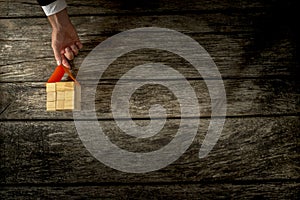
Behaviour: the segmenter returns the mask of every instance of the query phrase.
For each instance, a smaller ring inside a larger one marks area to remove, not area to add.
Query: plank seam
[[[263,118],[269,118],[288,117],[298,117],[300,116],[300,112],[295,112],[297,113],[292,113],[272,114],[263,114],[243,115],[229,116],[225,116],[225,118],[233,119],[240,118],[258,118],[256,117]],[[54,118],[52,119],[42,118],[37,118],[33,119],[0,119],[0,122],[31,122],[38,121],[36,122],[43,121],[55,121],[59,122],[68,121],[74,121],[74,119],[58,119]],[[163,117],[159,117],[149,118],[139,117],[141,118],[99,118],[96,120],[101,121],[106,121],[123,120],[125,121],[130,120],[159,120],[164,119]],[[167,119],[171,120],[190,119],[209,119],[212,117],[210,116],[204,116],[196,117],[190,116],[192,117],[168,117]],[[76,121],[96,121],[93,119],[76,119]],[[214,119],[222,118],[223,120],[224,116],[214,116]]]
[[[300,178],[295,178],[297,179],[265,179],[243,180],[234,180],[230,179],[218,180],[212,180],[210,179],[198,181],[187,181],[165,182],[84,182],[62,183],[15,183],[17,184],[11,183],[6,183],[8,184],[2,183],[0,185],[0,187],[79,187],[102,186],[152,186],[175,185],[208,185],[206,184],[215,185],[222,184],[243,185],[247,185],[270,184],[278,184],[287,183],[291,184],[300,183]]]
[[[101,16],[150,16],[157,15],[161,16],[166,15],[188,15],[195,14],[199,15],[206,14],[227,14],[244,13],[242,14],[249,13],[257,13],[266,12],[266,7],[253,7],[251,8],[232,8],[222,9],[200,10],[188,10],[182,11],[176,10],[178,11],[166,10],[159,11],[139,12],[133,12],[129,10],[126,12],[105,13],[83,14],[69,14],[70,17],[80,17]],[[45,15],[32,15],[30,16],[0,16],[0,19],[19,19],[38,18],[46,18]]]
[[[299,77],[295,75],[270,75],[268,76],[253,77],[249,76],[241,77],[240,75],[239,77],[229,76],[225,77],[227,76],[222,77],[222,79],[216,78],[205,78],[205,80],[253,80],[279,80],[277,79],[284,80],[295,81],[299,81]],[[175,79],[124,79],[122,80],[134,82],[143,81],[180,81],[184,80],[193,81],[204,80],[204,78],[200,77],[196,77],[198,78]],[[37,83],[37,84],[46,82],[46,80],[38,80],[34,81],[30,80],[25,80],[23,81],[0,81],[0,83],[10,83],[12,84],[17,83],[15,84],[22,83]],[[119,81],[119,79],[110,79],[112,78],[106,79],[104,78],[100,80],[100,83],[98,83],[99,86],[101,82],[106,82],[104,81],[110,82],[108,81],[115,82]],[[83,83],[86,82],[88,87],[88,82],[98,81],[99,80],[94,80],[93,79],[86,81],[82,81]]]

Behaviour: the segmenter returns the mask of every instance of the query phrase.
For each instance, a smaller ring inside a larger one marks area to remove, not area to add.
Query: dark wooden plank
[[[268,45],[264,46],[264,41],[257,44],[257,38],[266,36],[260,36],[256,34],[249,18],[241,15],[205,14],[206,15],[146,16],[136,17],[132,16],[122,17],[106,16],[108,17],[76,17],[72,18],[78,29],[81,39],[85,46],[81,54],[76,60],[76,66],[79,67],[81,62],[93,48],[105,39],[114,34],[132,28],[147,26],[154,26],[170,28],[179,31],[188,35],[200,43],[210,54],[215,61],[223,77],[227,78],[267,76],[286,76],[295,75],[297,67],[297,60],[296,51],[293,38],[279,33],[277,42],[266,41]],[[51,31],[46,19],[0,19],[0,28],[6,31],[0,33],[0,77],[0,81],[4,82],[23,81],[46,81],[55,65],[53,54],[50,43],[50,33]],[[174,66],[180,67],[183,64],[174,55],[139,52],[136,56],[133,54],[131,58],[124,58],[124,63],[120,62],[118,63],[121,67],[115,68],[121,71],[127,62],[133,62],[136,58],[138,63],[147,58],[146,54],[151,58],[172,61],[174,58]],[[199,76],[194,74],[187,69],[185,74],[187,78],[196,78]],[[242,31],[243,33],[236,33]]]
[[[268,199],[297,199],[299,196],[299,192],[300,183],[277,183],[255,184],[231,184],[227,183],[223,184],[211,184],[207,183],[205,184],[189,184],[155,185],[130,185],[128,186],[124,185],[118,186],[95,186],[59,187],[55,186],[49,187],[25,187],[27,186],[19,187],[4,187],[0,193],[3,198],[8,200],[13,199],[31,199],[32,197],[44,199],[99,199],[97,198],[106,199],[166,199],[243,199],[255,199],[259,198]]]
[[[291,80],[280,80],[250,79],[248,80],[225,80],[224,83],[227,94],[227,116],[260,115],[278,115],[295,114],[299,113],[299,103],[300,99],[299,92],[299,82]],[[1,109],[5,108],[0,117],[2,119],[72,119],[72,112],[46,112],[45,106],[46,96],[44,83],[5,83],[0,85],[1,91]],[[167,88],[156,85],[146,85],[135,92],[130,101],[132,118],[149,118],[149,109],[151,105],[158,104],[165,106],[169,117],[180,117],[180,113],[179,104],[176,97]],[[102,119],[112,119],[111,109],[110,111],[112,93],[116,81],[102,81],[97,88],[96,99],[89,92],[92,87],[82,85],[82,90],[85,94],[82,98],[82,105],[84,110],[90,111],[89,107],[86,107],[87,103],[95,101],[96,109],[98,117]],[[211,109],[210,100],[206,86],[203,80],[191,80],[190,83],[196,93],[199,102],[201,117],[210,116]],[[183,93],[187,92],[180,85],[185,81],[175,80],[171,84],[179,84],[178,87]],[[143,81],[128,81],[122,85],[132,85],[132,87],[138,83],[143,83]],[[199,117],[191,115],[190,117]]]
[[[106,166],[91,156],[80,140],[75,129],[74,122],[68,121],[31,121],[0,122],[1,160],[1,184],[40,183],[91,183],[122,182],[126,183],[135,182],[167,182],[190,181],[210,181],[257,180],[290,179],[299,179],[299,155],[297,151],[299,147],[299,135],[300,131],[299,116],[288,117],[238,118],[228,118],[226,122],[221,136],[215,147],[205,159],[198,159],[198,153],[209,123],[209,119],[201,119],[197,135],[189,149],[174,163],[158,171],[140,174],[123,173]],[[161,148],[169,142],[177,131],[180,120],[169,119],[160,133],[148,139],[141,139],[129,137],[120,130],[113,121],[100,121],[104,131],[113,143],[126,150],[137,152],[146,152]],[[137,123],[144,125],[150,121],[140,119]]]
[[[101,0],[97,1],[91,0],[87,0],[83,2],[79,0],[74,0],[70,1],[67,1],[70,15],[97,15],[101,14],[105,15],[136,14],[142,13],[143,14],[156,12],[154,13],[179,12],[214,12],[238,10],[255,9],[260,9],[271,5],[257,1],[253,1],[249,0],[245,1],[219,1],[215,0],[211,1],[205,0],[198,1],[192,0],[183,1],[160,0],[151,1],[151,2],[144,0]],[[5,0],[0,0],[0,9],[1,17],[41,17],[45,16],[42,10],[36,1],[28,0],[19,1]]]
[[[246,14],[236,13],[232,14],[212,13],[203,14],[199,15],[195,14],[175,15],[151,15],[133,16],[129,15],[121,16],[87,16],[71,17],[71,20],[82,36],[100,34],[108,34],[117,33],[126,30],[139,27],[147,27],[151,26],[169,28],[185,33],[204,33],[217,32],[222,33],[245,32],[254,31],[256,27],[253,25],[253,21],[257,18],[262,18],[264,14],[260,12],[255,14]],[[0,38],[10,40],[33,40],[31,39],[43,40],[47,39],[48,34],[51,33],[50,27],[46,18],[33,18],[29,20],[25,18],[9,19],[0,19],[0,26],[3,32],[0,32]]]
[[[244,44],[252,40],[246,37],[250,35],[244,35],[239,38],[230,38],[226,36],[214,35],[198,35],[192,37],[198,41],[210,54],[214,60],[223,78],[242,78],[265,77],[277,77],[288,76],[291,78],[296,75],[297,67],[297,63],[293,54],[293,44],[288,40],[283,41],[271,47],[271,49],[261,51],[262,55],[255,57],[259,52],[255,50],[244,51]],[[1,82],[37,81],[46,81],[54,70],[55,63],[52,51],[50,47],[50,42],[30,41],[10,41],[6,42],[0,42],[3,53],[1,54],[0,79]],[[161,51],[152,51],[142,50],[127,54],[116,60],[110,71],[112,73],[106,73],[104,79],[116,79],[115,74],[124,73],[132,66],[143,64],[147,62],[162,62],[178,70],[187,78],[199,78],[199,75],[185,60],[174,54]],[[75,63],[76,69],[80,67],[82,61],[94,47],[107,37],[95,37],[92,42],[86,41],[84,50],[81,52],[80,56],[75,59]]]

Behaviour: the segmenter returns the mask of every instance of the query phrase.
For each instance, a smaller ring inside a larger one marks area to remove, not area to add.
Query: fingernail
[[[57,61],[57,65],[60,65],[62,63],[59,61]]]

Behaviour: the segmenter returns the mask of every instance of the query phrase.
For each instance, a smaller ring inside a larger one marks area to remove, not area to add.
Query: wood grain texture
[[[223,77],[228,78],[259,77],[264,76],[294,76],[297,69],[297,62],[295,53],[294,37],[286,37],[285,33],[280,31],[275,33],[274,37],[278,37],[278,42],[275,42],[259,39],[265,35],[255,33],[255,29],[259,24],[253,23],[263,17],[255,17],[251,20],[240,14],[233,15],[219,14],[204,14],[202,15],[182,15],[145,16],[137,17],[133,16],[117,17],[113,16],[101,17],[97,16],[89,17],[74,17],[72,20],[76,26],[83,43],[84,47],[80,55],[75,61],[75,65],[79,67],[82,61],[95,46],[113,34],[129,29],[138,27],[151,26],[165,27],[177,30],[190,36],[202,45],[210,54],[216,63]],[[23,19],[0,19],[0,28],[6,31],[0,33],[0,49],[2,53],[0,55],[0,81],[4,82],[21,81],[45,81],[51,73],[55,65],[53,53],[50,47],[50,35],[51,31],[46,19],[35,18],[31,20]],[[166,61],[174,67],[180,68],[184,62],[174,55],[158,52],[141,51],[125,55],[122,59],[117,62],[118,66],[117,70],[123,70],[124,66],[137,64],[146,59],[151,60],[155,60]],[[184,70],[186,78],[197,78],[199,75],[192,73],[189,68]],[[113,78],[113,73],[106,78]],[[15,68],[21,69],[16,71]]]
[[[156,0],[150,2],[145,0],[101,0],[97,1],[89,0],[82,1],[78,0],[67,0],[70,15],[109,15],[132,14],[137,15],[135,14],[159,13],[163,14],[167,12],[204,12],[213,11],[217,12],[224,11],[255,9],[260,9],[266,7],[266,5],[259,1],[231,1],[227,0],[222,2],[215,0],[212,1],[204,0],[199,1],[189,0],[183,2],[179,1],[163,0],[160,1]],[[42,10],[36,1],[27,0],[21,1],[1,0],[0,9],[1,17],[43,17],[45,16]]]
[[[262,115],[296,114],[300,112],[299,102],[300,100],[298,82],[290,80],[250,80],[224,80],[224,84],[227,94],[227,116]],[[46,91],[44,83],[5,83],[0,85],[1,91],[1,109],[7,108],[2,113],[0,119],[72,119],[72,112],[48,113],[45,108],[46,98]],[[175,95],[166,88],[151,84],[143,86],[133,94],[130,100],[130,111],[133,118],[149,118],[149,107],[154,104],[159,104],[165,106],[169,117],[180,117],[179,103]],[[87,85],[82,85],[82,110],[91,111],[91,108],[88,106],[90,102],[95,102],[97,115],[100,119],[112,119],[111,108],[111,94],[117,81],[103,81],[97,86],[96,99],[90,91],[91,87]],[[209,94],[206,86],[203,80],[191,80],[189,82],[194,89],[198,99],[202,117],[210,117],[211,107]],[[143,83],[143,81],[130,81],[122,83],[132,87],[138,83]],[[185,93],[185,89],[180,89],[182,80],[169,81],[177,85],[179,90]],[[191,118],[196,116],[187,116]]]
[[[299,156],[297,152],[300,130],[299,117],[294,117],[232,118],[227,119],[221,136],[217,144],[207,157],[203,159],[198,158],[199,149],[206,133],[209,121],[208,119],[201,119],[197,135],[189,149],[174,163],[160,170],[142,174],[134,174],[117,171],[106,166],[91,156],[80,140],[75,129],[74,122],[55,121],[1,122],[1,175],[1,184],[49,183],[53,184],[66,183],[96,183],[115,182],[119,183],[142,182],[153,182],[206,181],[257,180],[299,179],[298,167],[299,163]],[[161,148],[169,142],[177,131],[180,120],[169,119],[160,133],[147,139],[140,139],[131,137],[123,133],[116,125],[114,121],[99,121],[103,129],[112,142],[124,149],[134,152],[146,152]],[[140,125],[148,124],[149,120],[137,120]]]
[[[261,198],[266,199],[297,199],[298,195],[299,183],[275,183],[239,185],[240,184],[232,184],[228,183],[220,184],[201,183],[199,184],[193,184],[151,185],[137,185],[97,186],[83,186],[57,187],[53,186],[41,187],[36,186],[34,187],[18,187],[14,188],[8,187],[4,187],[0,193],[3,198],[8,200],[12,199],[31,198],[32,196],[43,199],[76,199],[80,196],[81,199],[141,199],[178,199],[176,198],[185,199],[245,199]]]
[[[209,124],[211,108],[207,88],[203,79],[187,61],[169,52],[145,49],[133,52],[122,56],[109,66],[98,85],[95,103],[100,124],[111,141],[122,148],[135,152],[146,152],[159,149],[171,141],[179,127],[180,115],[178,102],[173,94],[164,87],[155,85],[145,85],[132,96],[130,103],[130,114],[138,125],[144,126],[149,124],[149,107],[157,103],[166,107],[168,117],[166,124],[159,134],[147,139],[138,139],[127,135],[117,127],[110,110],[110,97],[117,80],[125,73],[135,66],[151,62],[161,62],[179,71],[189,82],[195,90],[201,109],[201,116],[189,116],[191,120],[201,120],[197,135],[189,149],[175,162],[160,170],[144,174],[134,174],[121,172],[106,166],[94,158],[83,145],[76,131],[71,112],[47,113],[45,105],[46,101],[45,83],[56,66],[51,46],[51,29],[43,12],[35,0],[0,0],[0,199],[97,199],[101,198],[118,199],[298,199],[300,187],[299,156],[300,110],[299,53],[299,35],[296,18],[297,8],[294,1],[220,0],[155,0],[151,1],[145,0],[68,0],[68,11],[83,43],[84,47],[74,62],[76,72],[84,59],[94,47],[111,36],[129,29],[154,26],[176,30],[189,36],[202,45],[209,53],[215,62],[224,80],[227,96],[227,118],[221,137],[209,155],[202,160],[197,157]],[[136,77],[122,85],[133,85],[146,80]],[[87,94],[83,99],[83,108],[94,99]],[[90,91],[89,81],[82,83],[84,91]],[[179,83],[181,80],[168,78],[164,82]],[[161,121],[160,114],[154,121]],[[178,87],[184,93],[184,88]]]

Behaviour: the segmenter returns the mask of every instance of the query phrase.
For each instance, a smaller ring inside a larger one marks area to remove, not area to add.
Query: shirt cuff
[[[43,11],[45,12],[46,16],[49,16],[57,13],[61,11],[67,7],[66,1],[64,0],[56,0],[56,1],[48,5],[44,6],[42,6]]]

